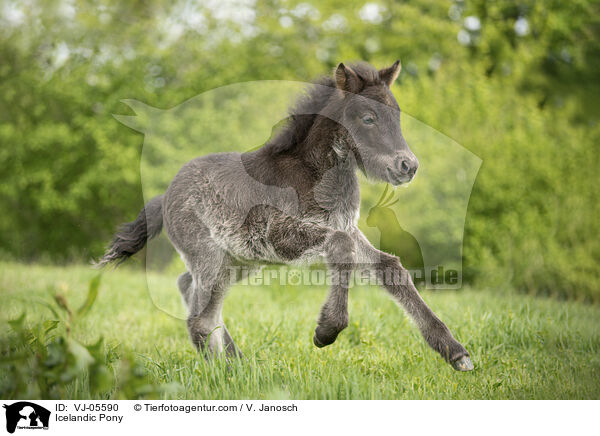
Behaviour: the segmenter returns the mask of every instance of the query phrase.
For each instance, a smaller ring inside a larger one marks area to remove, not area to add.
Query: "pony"
[[[193,159],[182,167],[165,192],[149,201],[133,222],[122,225],[98,265],[120,263],[140,250],[164,228],[169,239],[185,263],[187,271],[179,276],[177,284],[188,309],[187,325],[192,343],[205,353],[224,354],[229,357],[242,357],[223,321],[222,308],[228,286],[241,277],[234,272],[240,267],[255,269],[267,264],[325,262],[331,279],[330,290],[319,314],[313,340],[317,348],[332,344],[348,324],[348,291],[351,272],[363,267],[382,285],[413,319],[427,343],[458,371],[471,371],[473,367],[468,351],[456,340],[448,328],[427,305],[417,291],[408,272],[397,257],[375,248],[357,227],[360,202],[358,170],[370,178],[396,186],[412,181],[420,164],[402,135],[399,106],[390,89],[402,69],[398,60],[393,65],[378,70],[366,63],[337,66],[332,77],[326,76],[314,82],[290,110],[289,118],[262,147],[245,153],[215,153]]]

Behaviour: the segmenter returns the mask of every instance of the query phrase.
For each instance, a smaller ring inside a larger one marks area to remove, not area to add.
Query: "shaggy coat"
[[[196,158],[183,166],[163,196],[156,197],[147,204],[134,222],[123,225],[100,263],[120,262],[138,251],[164,227],[171,242],[184,261],[187,269],[178,279],[178,286],[189,309],[188,328],[192,342],[201,350],[237,356],[241,355],[223,322],[222,307],[232,270],[241,265],[259,266],[270,263],[312,262],[324,258],[330,271],[333,285],[319,315],[313,341],[318,348],[332,344],[348,323],[347,301],[349,274],[358,268],[367,269],[413,318],[428,344],[458,370],[471,370],[473,366],[466,350],[421,298],[398,258],[374,248],[357,227],[360,199],[357,171],[361,171],[368,177],[395,185],[410,181],[417,171],[418,161],[407,145],[400,128],[400,110],[390,88],[400,71],[400,63],[378,71],[368,64],[338,65],[332,78],[323,78],[312,85],[291,111],[287,124],[263,147],[247,153],[219,153]]]

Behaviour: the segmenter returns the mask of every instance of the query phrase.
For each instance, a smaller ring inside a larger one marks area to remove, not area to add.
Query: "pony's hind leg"
[[[221,265],[209,265],[216,268],[216,272],[208,270],[207,264],[193,268],[191,273],[183,273],[178,280],[180,290],[189,307],[189,314],[187,322],[190,338],[195,346],[206,354],[219,354],[224,353],[232,357],[241,357],[241,353],[237,348],[223,321],[222,310],[224,299],[231,280],[230,268],[232,265],[228,256],[224,255],[215,257],[205,257],[210,259],[222,258]]]
[[[190,299],[193,294],[193,289],[192,284],[193,280],[191,274],[187,271],[178,277],[177,284],[183,300],[187,308],[190,306]]]
[[[180,292],[188,309],[187,325],[191,340],[196,347],[203,352],[220,353],[235,349],[230,335],[226,332],[221,313],[224,298],[229,284],[233,281],[230,266],[233,266],[230,256],[215,243],[207,226],[199,219],[198,210],[199,205],[191,200],[188,193],[179,192],[175,189],[165,197],[164,222],[166,232],[173,245],[182,258],[188,271],[180,275],[177,281]]]

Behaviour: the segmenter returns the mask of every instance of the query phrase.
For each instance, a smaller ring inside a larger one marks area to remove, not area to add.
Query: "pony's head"
[[[418,167],[418,160],[409,148],[402,134],[400,124],[400,109],[390,88],[401,71],[400,61],[396,61],[392,66],[378,70],[365,63],[347,66],[340,62],[335,71],[334,76],[339,98],[333,99],[332,103],[337,120],[347,131],[346,140],[334,146],[341,147],[347,145],[354,154],[359,167],[368,177],[387,182],[395,186],[408,182],[414,177]]]

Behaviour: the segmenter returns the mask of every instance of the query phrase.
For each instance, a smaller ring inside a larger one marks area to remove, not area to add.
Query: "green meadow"
[[[103,336],[101,353],[111,357],[109,382],[104,390],[91,393],[85,368],[71,381],[60,386],[54,392],[67,398],[104,398],[143,397],[178,399],[595,399],[600,398],[600,308],[594,305],[469,288],[458,291],[423,291],[424,298],[471,353],[476,369],[470,373],[457,373],[426,345],[414,325],[383,291],[375,287],[355,288],[350,293],[350,325],[332,346],[318,350],[311,341],[319,308],[326,295],[326,288],[317,286],[234,286],[225,302],[224,316],[228,329],[245,355],[242,361],[206,360],[196,352],[188,338],[185,321],[157,308],[149,294],[144,273],[129,267],[103,273],[96,301],[83,319],[71,325],[71,336],[84,345],[94,344]],[[86,299],[88,283],[98,273],[87,266],[53,267],[1,263],[0,268],[0,294],[3,302],[2,336],[8,338],[10,328],[5,321],[26,313],[25,323],[30,325],[56,318],[43,302],[50,302],[54,293],[62,294],[70,306],[77,307]],[[153,282],[161,284],[158,298],[173,311],[182,311],[182,304],[175,283],[176,275],[154,275]],[[127,380],[123,382],[123,366],[130,365],[124,356],[136,362],[144,373],[144,382],[157,390],[131,393]],[[11,383],[5,370],[0,375],[0,396],[4,398]],[[39,392],[31,390],[20,393],[37,399]]]

